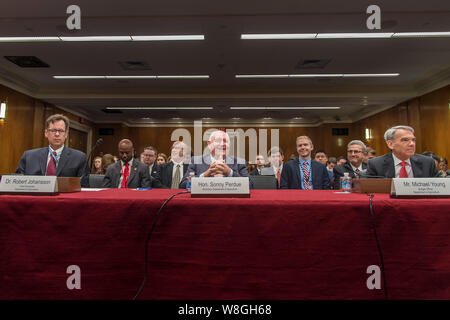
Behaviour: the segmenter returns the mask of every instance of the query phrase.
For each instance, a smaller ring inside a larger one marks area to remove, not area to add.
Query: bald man
[[[119,142],[118,146],[119,156],[120,160],[108,167],[103,182],[103,187],[108,188],[140,188],[161,187],[159,181],[156,181],[150,176],[148,167],[144,164],[136,159],[133,158],[134,152],[133,144],[129,139],[124,139]]]
[[[209,154],[201,156],[196,156],[192,157],[190,164],[180,184],[180,188],[186,188],[187,178],[191,172],[194,172],[196,177],[248,177],[248,172],[245,160],[238,158],[229,156],[230,146],[230,139],[228,134],[223,131],[214,131],[210,136],[208,143]]]

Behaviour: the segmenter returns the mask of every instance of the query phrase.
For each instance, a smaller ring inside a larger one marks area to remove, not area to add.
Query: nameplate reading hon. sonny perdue
[[[391,186],[391,196],[400,197],[450,197],[450,179],[440,178],[393,178]]]
[[[191,197],[250,197],[249,184],[249,177],[205,177],[201,178],[197,177],[193,177],[191,181]]]
[[[58,192],[57,184],[56,182],[57,176],[36,176],[14,175],[3,175],[0,184],[0,193],[21,194],[52,194]]]

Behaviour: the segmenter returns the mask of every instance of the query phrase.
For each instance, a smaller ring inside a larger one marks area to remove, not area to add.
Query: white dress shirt
[[[399,159],[392,153],[392,154],[394,161],[395,173],[395,177],[398,178],[402,167],[401,162],[403,161]],[[414,177],[411,164],[410,159],[405,160],[406,164],[406,171],[408,175],[408,178],[412,178]]]

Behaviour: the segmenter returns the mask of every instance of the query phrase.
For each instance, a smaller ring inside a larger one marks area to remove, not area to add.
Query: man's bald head
[[[121,144],[124,144],[132,146],[130,147],[133,148],[133,144],[131,140],[127,139],[122,139],[119,143],[119,148]]]
[[[118,145],[119,157],[122,161],[126,163],[130,161],[133,158],[134,152],[133,144],[131,140],[127,139],[124,139],[120,141]]]

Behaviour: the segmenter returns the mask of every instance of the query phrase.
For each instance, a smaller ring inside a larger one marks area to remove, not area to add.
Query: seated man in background
[[[281,176],[280,189],[301,189],[305,190],[330,189],[330,181],[326,166],[321,163],[311,159],[311,153],[314,147],[310,138],[306,136],[300,136],[296,138],[297,151],[299,155],[298,160],[291,160],[285,164]]]
[[[244,159],[229,156],[230,148],[230,139],[228,134],[223,131],[216,131],[212,132],[208,141],[208,146],[209,154],[201,156],[196,156],[192,157],[188,168],[180,184],[180,188],[186,188],[187,178],[190,172],[194,172],[196,177],[248,177],[248,172],[246,162]]]
[[[393,152],[369,160],[367,172],[367,176],[376,176],[388,178],[402,178],[425,177],[436,177],[438,173],[434,160],[432,158],[421,155],[415,154],[416,146],[416,139],[414,135],[414,128],[407,126],[396,126],[387,130],[384,135],[387,145]]]
[[[353,140],[348,144],[347,149],[347,157],[349,162],[343,164],[338,166],[334,167],[333,171],[334,175],[334,189],[340,189],[340,178],[343,177],[345,172],[348,172],[351,178],[359,178],[367,169],[367,165],[363,161],[366,150],[366,146],[362,141],[358,140]]]
[[[326,165],[330,180],[330,186],[333,186],[334,184],[334,177],[333,168],[337,165],[337,161],[335,157],[329,157]]]
[[[164,188],[178,189],[182,178],[187,169],[188,165],[185,160],[188,153],[189,152],[186,144],[181,141],[175,141],[171,147],[171,151],[170,162],[160,165],[160,174],[161,182]]]
[[[347,159],[343,156],[339,156],[337,159],[337,165],[341,165],[347,162]]]
[[[154,177],[155,179],[159,177],[160,176],[159,172],[160,168],[156,162],[157,156],[157,151],[154,147],[150,146],[146,147],[145,147],[143,152],[141,156],[142,156],[142,162],[148,166],[150,175]]]
[[[256,167],[252,172],[251,170],[250,175],[261,175],[261,169],[265,167],[265,159],[263,155],[257,155],[256,158]]]
[[[65,116],[60,114],[56,114],[49,117],[46,121],[46,127],[44,134],[48,140],[49,146],[41,148],[25,151],[20,160],[17,168],[16,173],[27,175],[31,175],[67,177],[81,177],[81,187],[89,187],[89,182],[88,178],[90,171],[85,153],[69,148],[64,145],[66,139],[68,135],[69,127],[69,119]]]
[[[161,186],[160,182],[152,178],[149,173],[148,167],[144,164],[136,159],[133,158],[134,152],[133,143],[128,139],[122,139],[118,145],[120,160],[108,167],[103,182],[103,188],[148,188],[153,187],[157,188]]]
[[[323,164],[326,166],[328,161],[328,157],[325,151],[323,150],[317,150],[314,154],[314,160]]]
[[[277,179],[278,183],[278,187],[280,186],[281,172],[282,174],[283,166],[284,154],[282,149],[278,147],[273,147],[269,150],[268,154],[269,162],[270,162],[270,166],[261,170],[261,175],[274,175]]]
[[[365,153],[363,162],[367,164],[369,160],[376,157],[376,152],[373,148],[367,147],[366,146],[366,151]]]

